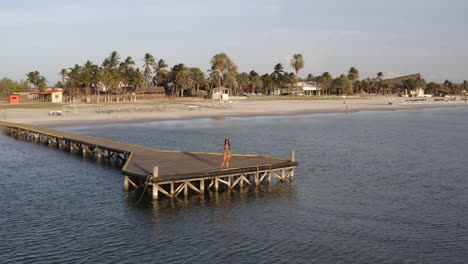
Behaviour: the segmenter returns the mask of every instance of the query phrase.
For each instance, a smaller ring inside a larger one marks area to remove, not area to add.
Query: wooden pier
[[[91,159],[106,160],[111,164],[121,168],[124,179],[124,187],[126,191],[131,187],[139,189],[151,189],[153,199],[158,199],[162,195],[172,198],[182,195],[187,196],[191,193],[202,194],[208,189],[216,190],[240,188],[246,185],[270,184],[273,179],[283,182],[294,179],[294,173],[298,164],[292,151],[290,159],[286,159],[257,155],[248,155],[234,154],[230,161],[230,168],[221,169],[222,153],[191,152],[154,149],[117,142],[70,132],[51,129],[46,127],[4,122],[0,122],[0,127],[4,127],[7,134],[18,139],[40,143],[72,153],[77,153]]]

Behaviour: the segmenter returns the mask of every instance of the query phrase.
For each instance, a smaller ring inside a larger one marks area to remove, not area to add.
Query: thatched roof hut
[[[420,72],[415,74],[407,75],[394,78],[386,79],[387,81],[391,81],[395,87],[400,88],[404,88],[404,81],[409,80],[420,80],[421,78]]]

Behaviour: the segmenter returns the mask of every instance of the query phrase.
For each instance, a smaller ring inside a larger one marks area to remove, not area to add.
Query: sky
[[[140,68],[143,64],[143,55],[150,52],[157,60],[163,59],[171,66],[180,63],[207,71],[210,67],[209,61],[215,53],[225,52],[238,66],[240,72],[254,70],[260,74],[271,73],[275,64],[282,63],[288,71],[293,71],[288,64],[293,53],[302,53],[306,64],[299,74],[303,78],[309,73],[315,76],[327,71],[336,77],[354,67],[360,71],[360,78],[375,77],[378,72],[383,72],[386,79],[419,72],[426,81],[442,82],[447,79],[455,83],[468,79],[468,1],[464,0],[292,0],[237,0],[233,1],[191,0],[164,1],[154,0],[70,0],[0,0],[0,78],[6,77],[18,81],[26,79],[26,73],[37,70],[46,77],[50,86],[60,79],[59,71],[90,60],[99,65],[115,49],[123,59],[130,55]]]

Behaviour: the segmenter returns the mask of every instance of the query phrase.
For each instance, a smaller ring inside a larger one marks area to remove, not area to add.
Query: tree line
[[[323,95],[349,95],[365,93],[372,94],[396,94],[402,92],[400,87],[395,87],[392,81],[385,80],[382,72],[377,73],[374,78],[359,79],[359,70],[352,66],[346,74],[342,74],[334,78],[328,71],[316,76],[309,74],[303,79],[299,78],[299,73],[304,67],[305,63],[302,54],[294,54],[290,60],[291,73],[287,71],[281,62],[274,65],[271,73],[260,74],[253,70],[249,72],[238,72],[238,68],[234,61],[225,53],[215,54],[210,61],[211,68],[206,73],[196,67],[189,67],[181,63],[173,65],[170,69],[164,59],[156,60],[154,56],[149,53],[145,53],[138,66],[133,58],[129,56],[124,59],[114,50],[99,65],[89,60],[82,65],[77,64],[68,68],[64,68],[59,71],[60,79],[53,87],[63,88],[66,94],[73,96],[94,94],[117,95],[124,95],[132,93],[137,93],[146,87],[155,86],[163,86],[167,95],[174,97],[187,96],[201,96],[211,92],[211,88],[223,86],[229,89],[232,95],[241,95],[245,93],[269,94],[281,92],[291,93],[298,81],[313,81],[320,87]],[[26,81],[16,82],[7,78],[0,80],[0,95],[4,96],[13,92],[24,92],[34,88],[41,90],[47,89],[47,79],[37,71],[33,71],[26,74]],[[435,93],[436,89],[442,85],[454,93],[468,89],[468,84],[466,80],[458,86],[447,80],[441,85],[432,82],[427,85],[424,79],[414,80],[410,79],[403,82],[404,89],[411,90],[422,88],[429,93]]]

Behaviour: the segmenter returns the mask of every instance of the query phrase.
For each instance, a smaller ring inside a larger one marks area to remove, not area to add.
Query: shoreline
[[[210,108],[206,102],[188,104],[184,103],[163,106],[164,110],[152,110],[148,112],[140,112],[104,113],[98,114],[95,110],[103,105],[79,105],[75,113],[66,113],[62,116],[48,116],[49,109],[7,109],[0,110],[0,119],[9,122],[39,125],[50,127],[92,126],[114,124],[144,123],[149,122],[202,119],[206,118],[217,119],[232,117],[288,116],[296,116],[316,114],[349,114],[368,111],[392,111],[468,107],[468,103],[420,103],[388,104],[395,99],[383,98],[371,98],[373,99],[311,100],[297,100],[243,101],[235,102],[229,109]],[[148,106],[148,102],[110,105],[106,106],[121,107],[127,107]],[[153,109],[161,109],[161,105],[155,104]],[[197,109],[190,109],[189,105]],[[350,107],[348,113],[346,106]]]

